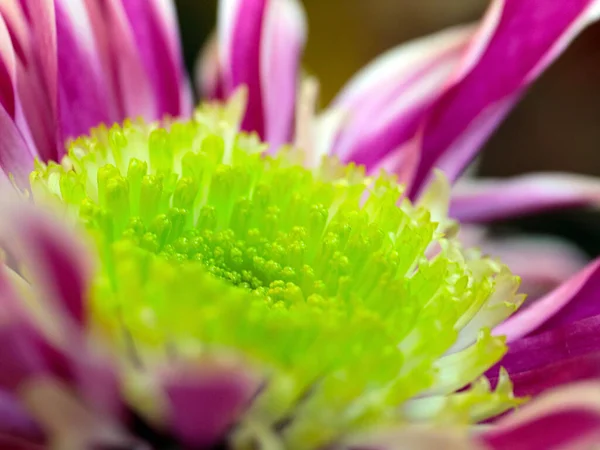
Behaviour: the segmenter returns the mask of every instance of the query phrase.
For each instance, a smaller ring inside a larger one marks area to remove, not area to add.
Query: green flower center
[[[503,376],[495,392],[483,378],[468,391],[455,392],[475,380],[505,353],[504,339],[491,336],[489,330],[518,307],[517,281],[503,266],[474,252],[463,252],[457,242],[444,235],[444,226],[433,220],[428,208],[435,196],[417,207],[401,197],[403,190],[390,176],[366,177],[362,168],[325,158],[318,168],[303,167],[301,152],[288,148],[272,156],[264,155],[265,146],[253,136],[236,132],[235,105],[203,107],[190,122],[166,121],[160,124],[129,122],[110,128],[100,127],[73,142],[63,164],[39,164],[31,179],[35,201],[57,201],[66,207],[67,213],[85,225],[97,248],[100,266],[89,295],[92,327],[100,329],[124,355],[132,349],[146,367],[174,352],[180,357],[194,358],[201,354],[224,353],[241,356],[265,377],[265,386],[246,415],[278,431],[292,447],[308,448],[330,442],[343,433],[393,422],[429,420],[476,421],[516,405],[509,380]]]

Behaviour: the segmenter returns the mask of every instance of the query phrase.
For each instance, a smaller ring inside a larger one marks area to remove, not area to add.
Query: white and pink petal
[[[597,19],[600,13],[600,3],[596,0],[575,0],[567,2],[548,2],[544,0],[533,0],[525,2],[518,0],[494,0],[483,23],[481,31],[473,41],[461,68],[454,77],[451,85],[432,106],[421,132],[422,136],[421,159],[411,194],[416,195],[427,180],[433,167],[437,167],[445,171],[452,180],[456,179],[478,151],[481,145],[531,83],[558,55],[585,26]]]

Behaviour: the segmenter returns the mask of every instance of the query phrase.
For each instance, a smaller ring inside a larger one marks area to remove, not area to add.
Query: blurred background
[[[523,100],[491,138],[484,150],[479,169],[480,174],[488,176],[508,176],[534,171],[569,171],[600,176],[600,23],[585,31],[529,91]],[[352,74],[380,53],[405,41],[458,24],[477,20],[485,10],[490,0],[368,0],[302,0],[308,16],[309,36],[303,65],[320,79],[322,90],[322,103],[326,104]],[[600,213],[587,210],[571,210],[567,212],[540,215],[498,224],[495,230],[499,235],[515,230],[560,235],[573,241],[591,256],[600,255]],[[216,0],[177,0],[186,64],[191,71],[198,51],[215,24]]]

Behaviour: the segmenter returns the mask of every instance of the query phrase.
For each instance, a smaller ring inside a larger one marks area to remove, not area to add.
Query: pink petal
[[[0,390],[0,448],[9,449],[42,449],[41,445],[43,441],[43,436],[39,428],[13,395]]]
[[[8,247],[27,269],[27,273],[34,288],[38,289],[40,298],[50,298],[55,302],[49,308],[56,308],[55,313],[66,314],[80,327],[86,320],[85,302],[84,298],[87,294],[89,281],[93,270],[91,257],[83,243],[79,241],[74,230],[67,230],[62,223],[56,221],[49,215],[21,201],[3,199],[2,206],[3,215],[0,219],[0,234]]]
[[[249,131],[254,131],[264,138],[265,134],[265,122],[263,106],[263,96],[261,80],[261,53],[263,25],[267,12],[268,0],[222,0],[219,4],[219,38],[223,68],[225,93],[228,97],[236,87],[244,85],[248,88],[247,111],[242,123],[242,129]]]
[[[412,189],[413,196],[418,192],[434,167],[440,167],[453,181],[476,153],[484,140],[505,115],[528,85],[542,72],[586,25],[597,18],[599,3],[594,0],[574,0],[566,2],[549,2],[545,0],[494,0],[479,38],[473,41],[468,60],[456,75],[454,83],[434,104],[423,129],[422,157]]]
[[[300,58],[306,39],[306,26],[304,12],[298,0],[271,0],[267,9],[263,31],[261,47],[261,88],[263,95],[263,102],[265,122],[265,137],[273,149],[277,149],[283,144],[291,141],[299,73]]]
[[[0,105],[0,169],[0,189],[7,187],[8,181],[7,174],[12,174],[15,178],[17,184],[23,187],[28,186],[29,174],[33,169],[33,165],[34,157],[21,132],[18,130],[15,122],[4,108]]]
[[[156,117],[161,117],[166,114],[174,116],[186,115],[190,113],[192,104],[191,93],[184,71],[174,6],[169,0],[121,0],[120,2],[128,20],[137,48],[146,71],[150,78],[157,104]]]
[[[413,137],[430,106],[447,85],[450,74],[454,72],[474,32],[473,26],[455,28],[402,45],[383,54],[355,75],[332,104],[331,108],[341,110],[347,114],[347,121],[331,152],[346,160],[351,160],[371,167],[377,161],[387,155]]]
[[[600,313],[600,303],[596,301],[600,286],[600,259],[591,263],[585,268],[553,291],[536,301],[530,306],[519,312],[494,329],[494,335],[506,335],[508,342],[512,342],[539,329],[549,329],[553,327],[570,323]]]
[[[498,259],[508,266],[512,272],[522,279],[519,291],[528,294],[530,301],[532,294],[537,298],[553,289],[584,268],[589,259],[582,252],[569,243],[558,239],[538,236],[514,236],[503,238],[483,238],[476,245],[486,254]]]
[[[529,404],[495,424],[490,429],[479,436],[479,440],[490,449],[497,450],[518,450],[541,449],[549,450],[593,448],[600,438],[600,387],[596,381],[577,384],[551,392]]]
[[[173,433],[184,443],[194,448],[198,447],[207,448],[220,442],[228,430],[234,423],[257,391],[258,386],[242,368],[208,363],[201,368],[191,369],[179,369],[168,377],[163,384],[163,388],[170,403],[170,420]]]
[[[580,175],[556,173],[541,173],[496,180],[484,179],[470,179],[458,183],[453,191],[450,213],[453,217],[463,222],[483,222],[506,218],[558,208],[573,206],[600,206],[600,182],[597,178]]]

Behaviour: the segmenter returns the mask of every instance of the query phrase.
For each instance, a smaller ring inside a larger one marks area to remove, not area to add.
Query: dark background
[[[480,174],[490,176],[506,176],[535,171],[569,171],[600,176],[600,24],[587,29],[560,59],[543,75],[486,145],[480,165]],[[309,37],[303,63],[308,70],[319,78],[322,88],[322,101],[325,105],[353,73],[382,51],[408,40],[457,24],[477,20],[485,10],[488,0],[318,0],[303,0],[309,23]],[[494,229],[499,233],[521,231],[561,235],[570,239],[592,256],[600,255],[600,214],[593,210],[578,209],[543,215],[498,224]],[[207,36],[214,27],[217,0],[176,0],[187,67],[191,70],[198,52]]]

